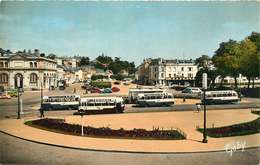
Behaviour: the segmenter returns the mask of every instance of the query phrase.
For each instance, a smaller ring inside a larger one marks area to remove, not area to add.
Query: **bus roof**
[[[43,96],[43,99],[53,98],[57,98],[70,97],[80,97],[80,95],[53,95],[49,96]]]
[[[156,91],[163,92],[164,90],[163,89],[149,88],[131,88],[130,87],[129,92],[137,92],[150,91]]]
[[[206,91],[206,93],[236,93],[236,91],[234,90],[221,90],[217,91]]]

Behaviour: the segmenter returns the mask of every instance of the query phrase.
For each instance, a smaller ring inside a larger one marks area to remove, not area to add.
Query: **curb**
[[[85,148],[81,148],[66,146],[55,144],[53,144],[31,140],[8,133],[1,130],[0,129],[0,133],[7,135],[23,140],[30,142],[37,143],[37,144],[41,144],[50,146],[63,148],[67,149],[71,149],[85,151],[103,152],[108,153],[115,153],[138,154],[185,154],[208,153],[226,152],[226,150],[222,150],[206,151],[200,151],[194,152],[196,151],[190,152],[154,152],[136,151],[128,151],[110,150],[95,149]],[[249,147],[244,149],[244,150],[259,149],[260,147],[260,146],[256,147]]]

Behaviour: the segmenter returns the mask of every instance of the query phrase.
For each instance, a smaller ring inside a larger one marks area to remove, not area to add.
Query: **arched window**
[[[1,73],[0,76],[0,83],[8,83],[8,74],[4,73]]]
[[[34,62],[34,67],[37,68],[37,62]]]
[[[33,62],[30,62],[30,68],[33,68]]]
[[[38,78],[36,73],[32,73],[31,75],[30,73],[30,83],[37,83],[37,80]]]
[[[8,68],[8,62],[5,62],[5,67]]]

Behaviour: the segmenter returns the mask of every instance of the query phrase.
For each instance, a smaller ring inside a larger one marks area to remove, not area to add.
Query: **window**
[[[0,74],[0,83],[8,83],[8,74],[4,73]]]
[[[30,62],[30,68],[33,68],[33,62]]]
[[[188,70],[191,71],[192,71],[192,67],[189,67]]]
[[[5,62],[5,67],[8,68],[8,62]]]
[[[164,74],[162,72],[161,75],[162,79],[164,76]]]
[[[30,83],[37,83],[37,78],[38,78],[36,73],[32,73],[31,75],[30,73]]]
[[[170,79],[172,75],[170,73],[169,75]]]
[[[34,62],[34,67],[37,68],[37,62]]]
[[[3,68],[4,67],[4,63],[2,62],[0,62],[0,68]]]
[[[184,67],[181,67],[181,71],[184,71]]]

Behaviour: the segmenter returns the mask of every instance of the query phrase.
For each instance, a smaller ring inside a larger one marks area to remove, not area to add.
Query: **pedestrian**
[[[196,104],[197,108],[197,111],[200,112],[201,108],[201,107],[200,103],[198,103]]]
[[[44,112],[43,108],[40,108],[40,117],[43,118],[44,118]]]
[[[183,100],[184,103],[186,101],[186,97],[184,95]]]

